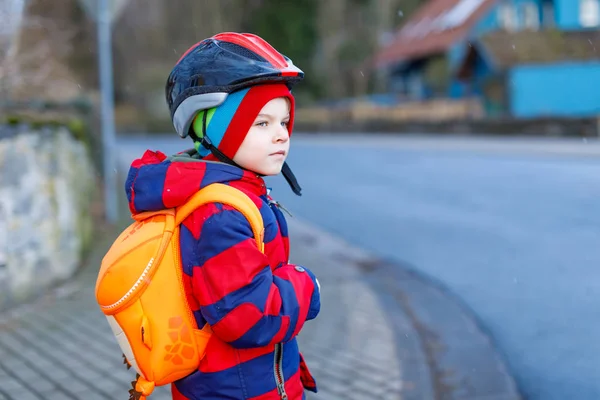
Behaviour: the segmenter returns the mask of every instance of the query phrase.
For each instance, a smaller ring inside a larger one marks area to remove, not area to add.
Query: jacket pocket
[[[312,392],[317,393],[317,387],[316,382],[309,370],[303,356],[300,352],[300,377],[303,387],[307,390]]]

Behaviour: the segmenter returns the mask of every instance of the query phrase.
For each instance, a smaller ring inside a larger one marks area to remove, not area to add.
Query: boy
[[[184,221],[181,228],[180,247],[186,295],[199,327],[209,324],[214,333],[197,371],[172,385],[173,398],[177,400],[242,399],[304,399],[304,389],[316,391],[316,385],[305,364],[295,338],[306,321],[316,317],[320,308],[319,284],[313,273],[303,267],[289,264],[289,246],[286,223],[277,203],[270,198],[262,176],[283,173],[295,192],[300,194],[300,188],[285,162],[289,149],[294,113],[294,99],[289,88],[303,77],[303,73],[259,36],[224,32],[202,41],[187,51],[174,67],[167,81],[166,94],[174,126],[181,137],[191,136],[196,149],[168,158],[160,152],[148,151],[131,165],[126,184],[131,213],[175,207],[182,204],[199,189],[216,182],[225,183],[244,192],[259,207],[264,223],[264,253],[258,249],[249,223],[241,213],[226,205],[214,203],[200,207]]]

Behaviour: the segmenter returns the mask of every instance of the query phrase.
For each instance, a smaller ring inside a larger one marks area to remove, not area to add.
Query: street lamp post
[[[118,218],[118,208],[116,180],[117,175],[115,158],[116,148],[114,114],[114,103],[111,42],[111,11],[109,7],[109,0],[98,0],[97,21],[97,28],[99,55],[99,73],[101,92],[101,118],[103,153],[104,190],[105,212],[107,220],[112,223],[116,222]]]
[[[116,149],[114,113],[114,101],[112,59],[112,25],[122,12],[129,0],[79,0],[85,11],[97,24],[97,34],[99,58],[99,71],[101,98],[101,122],[103,157],[103,165],[105,201],[105,213],[107,221],[113,223],[118,220],[117,178]]]

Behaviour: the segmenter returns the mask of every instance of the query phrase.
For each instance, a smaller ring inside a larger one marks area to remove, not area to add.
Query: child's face
[[[262,108],[233,159],[238,164],[247,169],[263,175],[276,175],[281,171],[283,164],[287,157],[290,145],[289,139],[288,126],[290,117],[289,110],[289,104],[287,98],[277,98],[270,101]]]

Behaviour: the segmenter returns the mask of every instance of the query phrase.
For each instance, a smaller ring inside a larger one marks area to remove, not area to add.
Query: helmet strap
[[[287,162],[284,162],[282,169],[282,173],[289,185],[292,190],[296,195],[301,196],[301,190],[302,190],[295,176],[291,170]]]
[[[199,144],[208,150],[221,162],[235,166],[239,168],[243,168],[236,163],[219,150],[211,141],[207,134],[207,112],[204,112],[202,118],[202,134],[199,138],[194,129],[190,129],[189,134],[195,142]]]
[[[195,141],[199,141],[201,145],[207,149],[221,162],[235,166],[241,169],[245,169],[228,157],[215,146],[207,135],[207,113],[204,111],[202,121],[202,138],[199,138],[193,130],[190,131],[190,135]],[[295,176],[286,161],[284,163],[282,169],[282,173],[292,190],[296,195],[301,196],[301,188]]]

